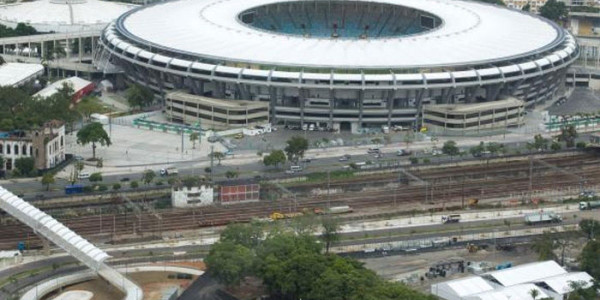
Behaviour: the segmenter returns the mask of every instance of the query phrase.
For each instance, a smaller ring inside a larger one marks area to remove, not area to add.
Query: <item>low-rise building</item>
[[[501,270],[488,272],[478,276],[472,276],[443,282],[431,285],[431,293],[444,300],[487,300],[496,299],[507,300],[511,299],[528,300],[535,300],[531,295],[531,290],[536,290],[539,298],[558,300],[566,299],[573,290],[572,282],[580,283],[584,289],[592,286],[593,278],[585,272],[578,272],[570,273],[553,261],[544,261],[521,265]]]
[[[39,170],[49,169],[59,164],[65,160],[66,147],[65,142],[65,127],[63,122],[55,120],[46,123],[42,126],[38,128],[26,131],[16,130],[9,132],[0,133],[0,155],[5,159],[4,166],[0,166],[0,169],[11,170],[15,169],[15,161],[20,158],[27,157],[33,157],[35,162],[35,168]]]
[[[514,98],[490,102],[467,104],[456,104],[424,105],[423,114],[424,125],[431,131],[447,133],[455,132],[476,131],[503,129],[522,125],[524,122],[524,101]]]
[[[172,201],[172,206],[178,208],[196,207],[209,205],[213,204],[214,190],[212,186],[206,185],[194,186],[190,187],[174,185],[172,189],[171,195]]]
[[[15,63],[5,63],[0,65],[0,86],[4,87],[5,86],[17,87],[33,81],[44,73],[44,69],[43,65],[39,64]]]
[[[201,124],[202,128],[211,129],[245,128],[246,127],[264,124],[269,122],[269,102],[255,101],[218,99],[194,95],[188,93],[176,91],[166,94],[166,115],[168,120],[174,122],[188,124]]]
[[[68,78],[59,80],[50,84],[46,87],[33,95],[43,98],[49,97],[53,95],[58,92],[58,90],[62,88],[64,84],[72,85],[71,86],[73,89],[73,96],[72,101],[76,103],[82,98],[93,91],[95,87],[94,83],[76,76]]]

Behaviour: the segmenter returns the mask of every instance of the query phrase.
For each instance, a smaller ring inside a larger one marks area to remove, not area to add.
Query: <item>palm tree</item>
[[[539,296],[539,291],[536,289],[531,289],[529,292],[530,295],[533,299],[534,300]]]
[[[190,140],[193,144],[193,149],[195,149],[195,144],[198,139],[199,141],[199,134],[196,132],[192,132],[189,137]]]

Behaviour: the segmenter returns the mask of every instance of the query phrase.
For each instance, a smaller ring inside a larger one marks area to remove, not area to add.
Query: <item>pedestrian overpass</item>
[[[92,244],[62,224],[52,217],[26,202],[9,191],[0,186],[0,208],[33,229],[35,233],[39,234],[60,247],[73,256],[121,291],[126,294],[124,300],[143,300],[143,290],[122,274],[104,263],[110,256],[105,252]]]

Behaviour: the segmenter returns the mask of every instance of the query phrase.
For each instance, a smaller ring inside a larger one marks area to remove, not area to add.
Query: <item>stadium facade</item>
[[[267,122],[299,126],[309,123],[322,127],[359,132],[364,128],[383,126],[418,126],[436,122],[423,117],[423,107],[434,105],[469,105],[500,100],[512,97],[522,100],[525,109],[559,96],[567,68],[580,54],[574,37],[552,22],[530,14],[478,2],[447,0],[381,0],[377,2],[348,0],[287,1],[283,0],[180,0],[159,3],[127,12],[103,31],[94,60],[96,66],[117,65],[130,80],[148,86],[165,97],[169,118],[175,122],[194,123],[210,116],[201,99],[211,98],[211,102],[244,100],[268,103]],[[188,101],[170,101],[167,96],[172,90],[200,96]]]

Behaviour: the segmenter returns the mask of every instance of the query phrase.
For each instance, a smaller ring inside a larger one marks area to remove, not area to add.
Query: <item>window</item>
[[[6,154],[11,154],[11,149],[9,144],[7,144],[6,147]]]
[[[19,149],[18,145],[15,144],[14,147],[14,154],[17,155],[19,154]]]
[[[62,147],[64,144],[64,140],[63,142],[64,137],[62,135],[60,141],[60,146]]]
[[[24,145],[22,147],[22,155],[26,155],[27,153],[27,147],[28,146]]]
[[[33,149],[31,145],[29,148],[29,155],[32,156],[33,154],[33,150],[32,152]]]
[[[4,145],[0,143],[0,154],[3,154],[4,150]]]

